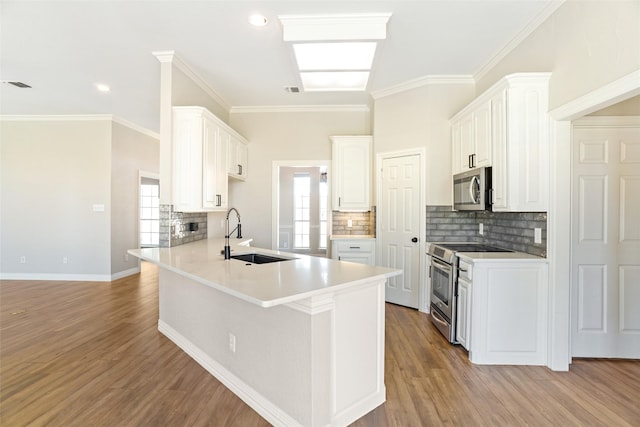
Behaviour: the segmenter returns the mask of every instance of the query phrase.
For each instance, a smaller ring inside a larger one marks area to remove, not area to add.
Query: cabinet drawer
[[[373,242],[369,241],[352,241],[350,242],[342,242],[338,243],[338,251],[342,253],[343,252],[370,252],[373,250],[374,246]]]

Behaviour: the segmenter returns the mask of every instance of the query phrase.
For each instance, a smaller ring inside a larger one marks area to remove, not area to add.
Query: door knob
[[[410,240],[414,243],[418,242],[418,238],[416,237],[414,237]]]

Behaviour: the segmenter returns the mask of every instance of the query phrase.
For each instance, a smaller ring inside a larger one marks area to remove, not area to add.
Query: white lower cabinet
[[[466,349],[469,350],[470,346],[470,335],[471,327],[470,323],[471,317],[471,294],[472,290],[471,275],[472,264],[461,261],[460,264],[460,275],[458,281],[456,315],[456,341]]]
[[[458,341],[469,350],[469,357],[472,362],[478,364],[534,365],[547,365],[548,285],[548,266],[546,260],[473,260],[464,258],[472,264],[473,278],[467,282],[463,279],[459,288],[457,333]],[[464,305],[469,306],[465,311]]]
[[[332,251],[331,249],[332,259],[354,262],[364,264],[375,265],[375,239],[371,238],[361,239],[336,239],[332,240]]]

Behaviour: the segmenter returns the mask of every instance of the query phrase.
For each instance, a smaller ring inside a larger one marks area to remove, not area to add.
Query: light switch
[[[349,227],[349,228],[353,226],[353,223],[351,219],[348,219],[347,222],[347,227]]]
[[[93,204],[92,209],[95,212],[104,212],[105,209],[105,205],[103,204]]]
[[[479,234],[481,235],[485,234],[484,233],[483,223],[479,223]]]

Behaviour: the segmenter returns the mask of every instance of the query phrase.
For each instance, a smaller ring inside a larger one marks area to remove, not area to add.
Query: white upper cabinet
[[[452,168],[454,174],[462,172],[478,167],[487,166],[491,166],[491,102],[489,100],[471,111],[467,111],[466,114],[456,116],[455,120],[452,121],[453,158]]]
[[[452,173],[456,174],[474,167],[492,166],[493,211],[548,211],[549,148],[548,85],[550,73],[519,73],[506,76],[452,118]]]
[[[332,184],[333,191],[332,204],[332,209],[340,211],[367,211],[371,210],[370,195],[371,167],[371,154],[372,136],[331,136],[334,180]]]
[[[206,109],[201,107],[173,107],[173,198],[174,210],[182,212],[192,212],[225,211],[228,207],[227,146],[225,129],[226,125]]]
[[[233,133],[228,135],[228,157],[227,164],[229,177],[241,180],[246,180],[248,173],[248,151],[247,142],[237,134]]]

